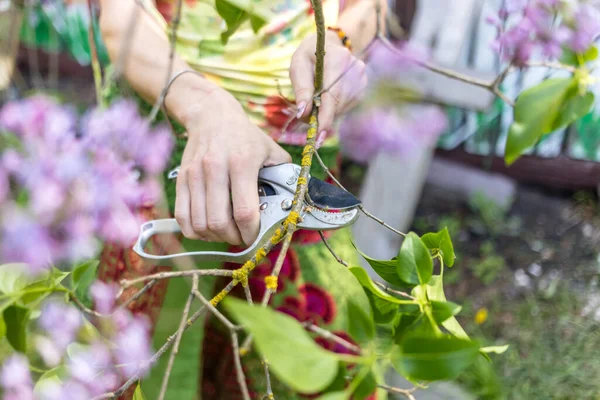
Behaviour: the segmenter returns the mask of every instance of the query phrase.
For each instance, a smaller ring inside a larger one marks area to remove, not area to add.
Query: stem
[[[150,275],[140,277],[128,280],[129,279],[124,279],[120,282],[124,289],[136,284],[142,282],[150,280],[157,280],[168,279],[177,277],[194,276],[232,276],[233,272],[229,270],[213,269],[208,269],[204,270],[193,270],[170,272],[162,272]]]
[[[93,9],[92,0],[87,0],[88,12],[90,20],[90,25],[88,31],[88,41],[90,49],[91,64],[93,72],[96,96],[96,101],[99,106],[104,107],[102,96],[102,74],[99,61],[98,56],[95,39],[94,30],[94,16]]]
[[[390,386],[385,384],[379,384],[378,387],[392,393],[395,393],[400,394],[404,396],[409,400],[415,400],[415,398],[413,394],[417,389],[417,387],[416,387],[409,389],[403,389],[395,387]]]

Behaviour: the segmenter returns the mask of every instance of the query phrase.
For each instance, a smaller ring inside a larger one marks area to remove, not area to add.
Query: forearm
[[[101,0],[101,11],[100,26],[103,38],[110,57],[113,63],[121,63],[124,76],[135,91],[147,101],[154,102],[158,99],[165,85],[167,73],[171,70],[171,76],[179,72],[190,68],[181,58],[175,55],[170,70],[170,43],[167,34],[156,21],[133,0]],[[180,122],[184,123],[190,112],[190,106],[195,98],[202,99],[219,88],[201,77],[193,74],[183,74],[171,87],[165,103],[170,114]],[[136,11],[138,7],[133,35],[129,35],[129,26],[132,16]],[[123,46],[127,46],[127,52],[124,56],[125,60],[118,60],[122,52]]]
[[[346,0],[346,4],[339,17],[338,25],[346,34],[350,38],[355,53],[359,53],[373,40],[377,33],[377,5],[380,9],[380,16],[379,25],[382,29],[385,25],[385,17],[387,10],[387,2],[384,0]]]

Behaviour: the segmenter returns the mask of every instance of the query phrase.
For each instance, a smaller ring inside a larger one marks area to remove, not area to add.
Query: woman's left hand
[[[350,50],[344,47],[336,33],[328,30],[326,34],[324,66],[324,88],[328,88],[340,76],[345,75],[327,91],[321,95],[321,104],[318,115],[319,127],[319,137],[323,137],[332,130],[335,118],[352,108],[359,100],[367,84],[367,79],[364,62],[353,55]],[[290,69],[290,76],[296,99],[296,104],[298,108],[298,119],[310,115],[314,90],[316,34],[312,34],[303,41],[292,57]]]

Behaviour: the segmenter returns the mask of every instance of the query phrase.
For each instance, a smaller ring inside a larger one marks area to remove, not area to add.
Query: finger
[[[230,168],[231,186],[233,205],[233,214],[235,222],[240,232],[244,243],[248,245],[252,244],[255,240],[258,234],[260,226],[260,218],[258,188],[258,173],[261,165],[257,163],[247,162],[242,157],[238,157],[230,162]]]
[[[203,237],[207,241],[218,241],[218,238],[209,233],[206,215],[206,193],[204,173],[199,162],[195,162],[187,171],[187,180],[190,196],[190,219],[192,228],[196,235]]]
[[[296,117],[300,119],[309,115],[312,107],[312,99],[314,92],[314,75],[313,64],[308,56],[303,52],[296,52],[292,58],[290,69],[290,77],[296,100],[296,104],[298,108],[298,112]]]
[[[274,141],[269,138],[271,144],[269,154],[262,166],[271,166],[278,165],[286,163],[291,163],[292,159],[289,153],[286,151]]]
[[[176,220],[179,225],[184,236],[190,239],[201,239],[194,230],[192,226],[190,211],[190,194],[187,179],[187,172],[185,168],[182,168],[177,176],[176,187],[176,194],[174,214]]]
[[[319,108],[318,118],[319,134],[320,135],[324,134],[331,131],[333,126],[334,119],[336,114],[336,110],[338,101],[336,96],[339,96],[338,91],[335,87],[329,91],[321,95],[321,105]]]
[[[229,243],[233,245],[238,245],[242,243],[242,239],[237,227],[234,222],[232,216],[232,206],[230,198],[228,169],[225,161],[213,156],[209,156],[205,155],[202,162],[203,169],[206,179],[206,212],[208,231],[220,241]]]

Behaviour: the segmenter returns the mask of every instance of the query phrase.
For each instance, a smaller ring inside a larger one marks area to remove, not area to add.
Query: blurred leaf
[[[433,272],[433,265],[430,253],[421,239],[414,232],[410,232],[406,236],[402,244],[397,260],[397,273],[401,280],[413,284],[426,284],[429,280]]]
[[[559,113],[558,117],[554,122],[552,129],[553,131],[563,126],[571,124],[589,113],[593,105],[595,97],[592,92],[588,92],[583,95],[578,93],[568,97],[563,104]]]
[[[62,385],[63,380],[67,373],[66,366],[58,366],[42,374],[36,383],[34,389],[34,393],[36,399],[40,398],[45,398],[44,394],[51,388],[57,385]]]
[[[223,43],[226,43],[230,37],[234,34],[244,21],[245,22],[249,17],[249,14],[243,10],[233,5],[226,1],[222,0],[215,0],[215,7],[218,13],[223,19],[227,26],[227,30],[221,34],[221,39]]]
[[[584,63],[596,60],[598,56],[598,50],[596,46],[591,46],[587,51],[579,55],[568,48],[563,48],[563,53],[560,59],[561,63],[574,66],[581,66],[580,60],[580,56]]]
[[[479,352],[479,342],[466,340],[450,336],[436,337],[424,337],[410,336],[405,338],[392,354],[392,363],[395,369],[402,375],[412,380],[420,380],[431,381],[452,379],[474,362]]]
[[[254,15],[250,17],[251,26],[252,28],[254,33],[257,33],[266,23],[266,21]]]
[[[91,297],[89,291],[90,287],[96,278],[99,261],[97,260],[88,260],[78,265],[73,269],[72,276],[72,288],[74,291],[77,298],[87,306],[91,306]]]
[[[392,303],[399,304],[403,305],[402,312],[413,312],[418,309],[418,304],[408,304],[413,302],[410,300],[401,300],[383,291],[377,286],[375,284],[368,275],[368,274],[363,268],[359,267],[351,267],[347,269],[356,277],[359,282],[365,289],[369,291],[374,295],[381,299],[385,300]]]
[[[369,343],[374,339],[375,333],[375,327],[372,318],[366,314],[366,313],[351,300],[347,302],[348,316],[348,331],[351,337],[358,343],[362,345]]]
[[[40,276],[34,276],[29,271],[29,267],[27,264],[19,263],[13,263],[7,264],[0,265],[0,294],[12,295],[20,291],[28,285],[40,279]],[[45,279],[44,273],[42,273],[41,279]]]
[[[335,392],[343,390],[346,386],[346,377],[348,373],[346,366],[341,361],[338,364],[337,374],[334,379],[330,384],[324,391],[326,393],[331,392]]]
[[[3,313],[0,313],[0,339],[1,339],[6,335],[7,329],[6,324],[4,320]]]
[[[381,324],[390,322],[399,311],[399,306],[395,303],[390,302],[382,299],[378,297],[368,290],[364,291],[369,300],[373,313],[373,318],[376,323]]]
[[[3,315],[6,326],[6,337],[11,346],[17,351],[25,353],[27,348],[27,324],[30,312],[27,308],[16,305],[12,305],[4,310]]]
[[[456,315],[461,311],[462,307],[456,303],[445,301],[431,301],[432,311],[435,322],[441,323]]]
[[[432,301],[447,302],[444,292],[443,287],[443,281],[441,275],[436,275],[431,278],[429,283],[426,288],[428,297]],[[468,339],[468,336],[464,330],[457,321],[455,317],[450,317],[442,323],[443,327],[445,328],[456,337],[464,339]]]
[[[362,379],[360,383],[355,390],[352,397],[352,400],[364,400],[369,396],[374,393],[377,388],[377,382],[373,373],[371,369],[366,376]]]
[[[428,233],[422,236],[422,240],[426,247],[432,250],[438,249],[442,253],[442,257],[444,261],[444,264],[451,268],[454,265],[455,255],[451,238],[448,229],[444,227],[444,229],[436,233]]]
[[[509,347],[508,343],[507,345],[491,346],[484,347],[480,348],[480,351],[484,353],[488,353],[503,354]]]
[[[40,280],[29,285],[22,289],[22,293],[21,300],[24,305],[29,305],[35,301],[40,302],[51,294],[52,290],[60,287],[62,288],[61,282],[71,273],[62,271],[61,271],[53,267],[43,280]],[[44,287],[48,291],[43,291]]]
[[[134,392],[133,396],[133,400],[144,400],[146,399],[142,390],[141,384],[138,381],[138,384]]]
[[[394,327],[393,323],[388,323],[386,324],[377,324],[375,327],[375,353],[381,358],[387,358],[389,355],[395,343],[394,340]]]
[[[268,359],[272,372],[284,383],[294,390],[301,393],[314,393],[325,389],[335,378],[338,368],[338,358],[336,354],[325,350],[315,343],[299,322],[288,316],[270,309],[258,306],[250,306],[244,301],[228,297],[224,302],[224,306],[237,322],[242,325],[253,335],[256,346],[261,355]]]
[[[385,281],[393,285],[403,286],[407,284],[398,277],[397,270],[397,263],[396,259],[388,260],[380,260],[374,259],[368,256],[362,252],[355,246],[354,246],[359,253],[369,264],[378,275]]]
[[[394,333],[394,342],[397,344],[401,343],[402,340],[408,332],[416,326],[421,319],[423,315],[400,314],[402,315],[398,315],[397,319],[394,324],[393,335]]]
[[[512,164],[526,150],[537,143],[541,136],[550,132],[556,128],[555,121],[559,118],[559,114],[570,92],[577,84],[577,78],[555,78],[546,80],[541,83],[522,92],[517,99],[514,110],[514,120],[509,129],[505,153],[505,160],[508,165]]]
[[[318,397],[317,400],[348,400],[349,396],[343,391],[337,391],[339,392],[335,392],[327,393],[323,395]]]

